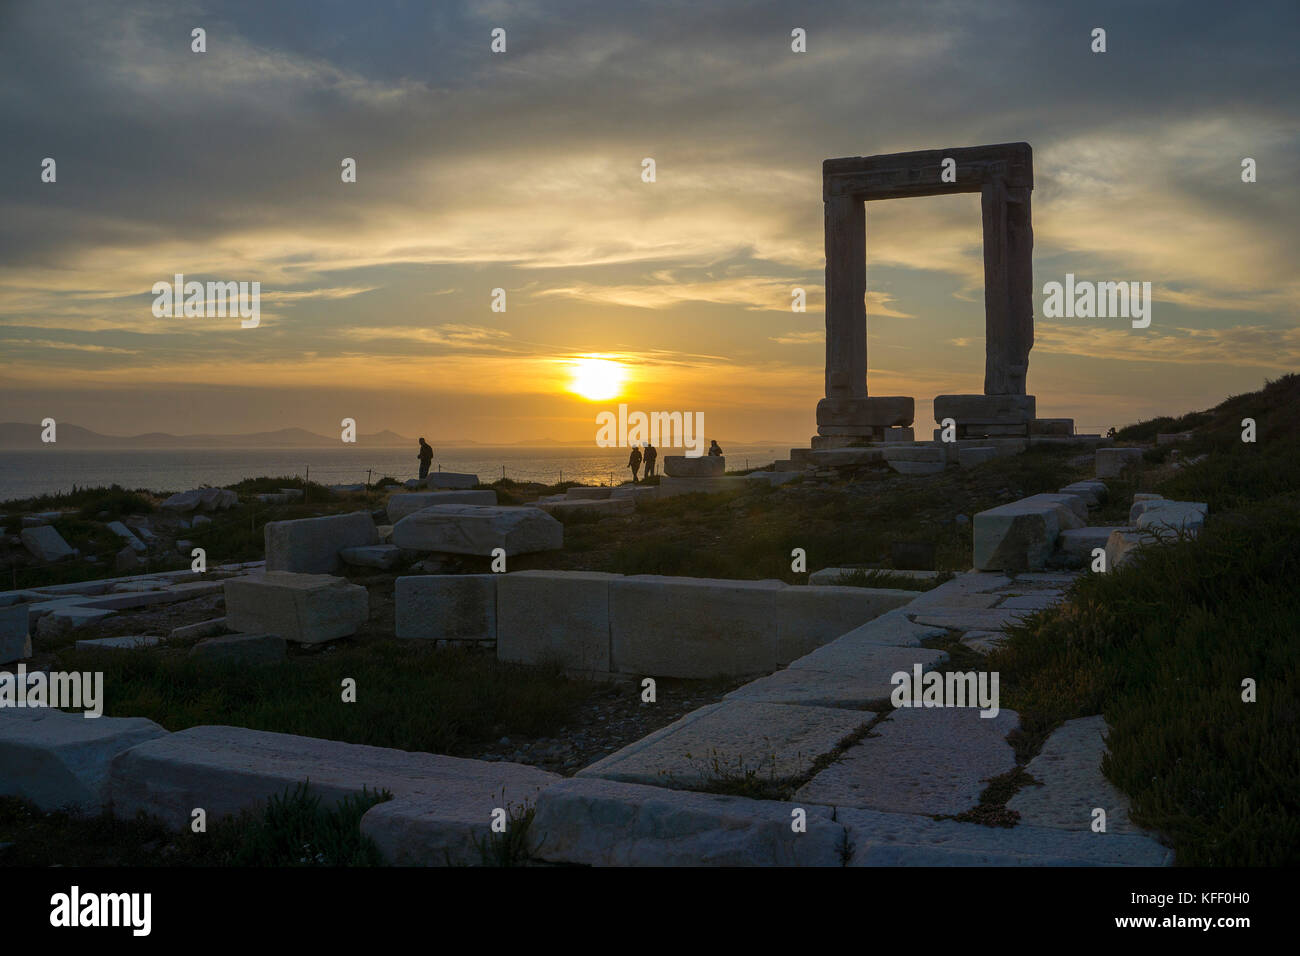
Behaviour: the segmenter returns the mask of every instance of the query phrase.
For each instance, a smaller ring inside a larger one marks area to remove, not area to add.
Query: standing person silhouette
[[[657,451],[652,443],[647,442],[643,457],[645,468],[643,477],[646,479],[654,475],[657,456]]]
[[[716,440],[712,440],[711,445],[707,452],[708,456],[718,457],[723,455],[723,452]]]
[[[418,455],[419,465],[419,478],[422,480],[427,478],[433,455],[433,449],[428,445],[423,437],[419,437],[419,441],[420,447]]]
[[[634,445],[629,458],[628,467],[631,469],[634,485],[638,480],[637,472],[642,462],[642,454],[640,448]]]

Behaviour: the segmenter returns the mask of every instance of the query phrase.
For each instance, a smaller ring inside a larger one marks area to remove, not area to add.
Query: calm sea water
[[[178,449],[121,451],[52,449],[36,451],[0,451],[0,501],[71,490],[73,486],[90,487],[118,484],[129,489],[176,492],[204,485],[221,486],[258,476],[305,476],[324,484],[354,484],[389,476],[402,480],[418,475],[416,448],[347,448],[331,449]],[[487,483],[502,477],[551,483],[561,480],[598,484],[627,480],[628,450],[557,447],[435,447],[433,471],[469,472]],[[788,456],[790,447],[725,445],[728,468],[761,467]],[[660,449],[661,456],[681,450]]]

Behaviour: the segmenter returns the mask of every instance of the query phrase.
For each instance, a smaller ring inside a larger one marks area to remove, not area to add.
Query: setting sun
[[[593,358],[575,359],[572,364],[572,376],[568,387],[570,391],[590,401],[602,401],[617,397],[622,387],[625,376],[625,368],[621,363],[607,359]]]

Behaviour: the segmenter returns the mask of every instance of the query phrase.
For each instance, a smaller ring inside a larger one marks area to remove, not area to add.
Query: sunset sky
[[[388,429],[447,441],[595,440],[595,413],[626,401],[633,409],[704,412],[710,438],[808,442],[823,384],[823,158],[1025,140],[1033,146],[1036,340],[1027,377],[1041,417],[1073,417],[1083,431],[1205,407],[1300,366],[1296,268],[1300,171],[1296,3],[708,2],[169,2],[6,2],[0,13],[0,421],[58,420],[114,434],[264,431],[293,426],[333,435],[346,416],[364,433]],[[979,195],[870,203],[867,209],[869,392],[916,396],[918,437],[928,433],[935,394],[982,391],[984,317]],[[1150,281],[1155,305],[1147,330],[1120,319],[1042,319],[1042,286],[1069,273],[1080,279]],[[178,273],[191,280],[261,281],[261,326],[242,330],[237,318],[154,318],[151,286]],[[569,389],[575,361],[595,356],[621,363],[626,377],[617,395],[591,402]],[[1090,52],[1092,28],[1107,29],[1107,53]],[[342,158],[357,159],[357,183],[340,182]],[[208,53],[190,52],[192,28],[206,29]],[[489,52],[492,28],[507,30],[507,52]],[[1242,158],[1258,161],[1258,183],[1241,182]],[[57,183],[40,182],[42,158],[57,160]],[[808,290],[807,313],[791,312],[792,288]],[[790,51],[794,27],[807,29],[808,53]],[[657,161],[657,182],[641,181],[643,157]],[[507,290],[507,312],[490,309],[496,287]]]

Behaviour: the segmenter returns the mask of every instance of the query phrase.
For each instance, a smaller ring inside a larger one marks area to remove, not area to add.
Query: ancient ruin
[[[825,207],[826,297],[825,397],[817,406],[818,435],[812,446],[822,450],[870,441],[913,441],[914,399],[910,396],[869,396],[867,386],[865,205],[866,201],[975,192],[981,192],[985,273],[986,359],[983,395],[940,395],[934,401],[935,420],[954,419],[958,438],[1073,434],[1071,420],[1035,420],[1035,397],[1026,393],[1028,357],[1033,341],[1032,231],[1030,197],[1033,186],[1032,150],[1023,142],[825,160],[823,164],[823,196]]]

